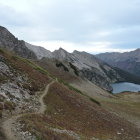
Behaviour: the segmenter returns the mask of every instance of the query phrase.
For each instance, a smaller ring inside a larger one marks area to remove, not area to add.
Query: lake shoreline
[[[136,92],[134,93],[140,92],[140,85],[132,83],[126,82],[121,82],[119,83],[115,83],[111,84],[112,88],[113,88],[112,93],[113,94],[117,94],[125,92]]]

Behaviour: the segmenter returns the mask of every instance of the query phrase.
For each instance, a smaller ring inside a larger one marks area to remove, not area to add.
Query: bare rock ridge
[[[104,89],[111,91],[112,89],[110,85],[111,83],[116,82],[122,81],[126,81],[125,77],[122,76],[122,72],[118,73],[118,71],[112,67],[105,63],[101,60],[95,57],[94,55],[84,52],[75,51],[72,53],[67,52],[67,51],[62,48],[59,49],[54,51],[55,52],[51,52],[43,47],[32,45],[24,41],[19,40],[13,35],[5,28],[0,26],[0,47],[3,48],[7,49],[14,52],[19,55],[25,58],[41,61],[42,58],[48,58],[47,61],[49,61],[49,59],[54,59],[59,60],[63,65],[63,62],[67,62],[66,67],[71,68],[71,70],[69,72],[73,71],[75,75],[88,80],[99,86]]]
[[[45,49],[45,48],[38,46],[32,45],[26,42],[25,41],[25,45],[27,48],[35,53],[37,57],[37,59],[42,59],[43,57],[52,58],[53,57],[52,53],[48,50]]]
[[[140,66],[140,49],[136,49],[136,50],[130,52],[120,53],[115,52],[111,53],[104,53],[96,55],[96,57],[104,61],[110,65],[114,67],[116,67],[131,73],[137,76],[140,76],[140,70],[139,72]]]
[[[25,42],[21,40],[19,40],[5,28],[1,26],[0,27],[0,47],[3,48],[10,50],[14,52],[23,57],[31,59],[36,59],[36,57],[35,53],[30,50],[26,47]]]
[[[53,53],[57,59],[65,61],[67,61],[76,68],[78,75],[85,78],[99,86],[107,90],[112,90],[110,83],[116,82],[118,81],[122,81],[124,80],[113,68],[108,65],[104,63],[100,60],[94,56],[88,53],[84,52],[74,51],[73,53],[69,53],[64,50],[65,49],[60,48],[60,49],[53,52]]]

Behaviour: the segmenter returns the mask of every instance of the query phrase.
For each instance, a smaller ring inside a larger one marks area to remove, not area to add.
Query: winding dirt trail
[[[13,127],[12,128],[13,124],[17,121],[15,120],[22,116],[23,115],[16,115],[18,116],[14,116],[7,120],[3,122],[3,123],[2,127],[6,137],[6,140],[20,140],[20,137],[16,134],[14,133],[12,129]]]
[[[3,122],[2,127],[3,130],[5,134],[6,138],[6,140],[21,140],[21,137],[13,131],[13,125],[16,121],[17,119],[24,115],[28,114],[30,113],[24,113],[26,114],[21,114],[14,116],[13,116],[7,120]],[[43,98],[47,95],[50,85],[51,85],[56,81],[53,81],[47,85],[43,93],[39,98],[39,101],[41,105],[39,110],[36,112],[35,113],[39,114],[43,114],[45,112],[46,108],[46,106],[43,101]]]
[[[45,89],[43,94],[40,96],[39,101],[41,105],[39,111],[36,113],[43,114],[44,113],[46,109],[46,105],[44,103],[43,98],[47,95],[49,88],[55,81],[53,81],[47,85]]]

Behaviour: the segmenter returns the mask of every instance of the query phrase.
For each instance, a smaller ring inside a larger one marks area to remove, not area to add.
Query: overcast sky
[[[18,38],[34,44],[40,45],[52,51],[61,47],[65,49],[70,52],[74,50],[85,51],[92,53],[95,53],[111,51],[128,51],[133,50],[140,47],[140,0],[0,0],[0,25],[7,28]]]

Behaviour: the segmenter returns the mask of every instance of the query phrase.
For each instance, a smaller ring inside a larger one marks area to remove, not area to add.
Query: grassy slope
[[[133,125],[111,113],[107,112],[109,111],[114,112],[120,115],[120,112],[131,112],[127,114],[131,114],[135,113],[139,116],[139,112],[138,108],[139,104],[128,104],[131,102],[123,102],[123,100],[120,101],[112,98],[105,99],[99,98],[101,105],[100,106],[93,102],[87,97],[77,93],[73,90],[70,90],[62,84],[56,83],[50,87],[49,93],[46,97],[44,101],[46,102],[47,106],[46,115],[32,114],[27,115],[22,117],[21,119],[25,124],[25,130],[29,130],[40,138],[46,139],[71,140],[75,139],[75,138],[65,133],[59,133],[54,131],[53,128],[57,128],[61,130],[65,129],[67,130],[73,131],[75,135],[78,134],[83,140],[89,139],[92,137],[96,137],[102,139],[112,138],[114,140],[134,140],[140,134],[134,125]],[[43,69],[37,65],[28,60],[18,57],[10,53],[3,52],[3,50],[0,50],[0,54],[6,58],[6,62],[20,73],[28,75],[31,86],[25,85],[25,88],[32,88],[29,90],[39,90],[45,86],[50,80],[47,75],[47,71]],[[123,133],[120,135],[116,134],[119,132]],[[130,109],[132,111],[125,111],[125,109],[128,110]],[[70,75],[67,79],[71,79]],[[135,108],[137,110],[132,110]],[[124,131],[121,130],[124,129]]]
[[[140,133],[136,127],[123,119],[122,119],[117,116],[112,114],[105,110],[100,106],[95,103],[90,101],[87,97],[81,95],[65,87],[65,86],[58,83],[56,83],[51,86],[49,93],[44,100],[46,102],[47,106],[46,115],[38,116],[40,115],[32,115],[35,116],[29,115],[30,119],[26,117],[22,118],[22,121],[24,121],[24,123],[28,124],[26,129],[28,129],[34,133],[36,133],[40,138],[45,139],[66,139],[66,134],[62,136],[62,134],[53,131],[53,128],[58,128],[56,129],[71,131],[79,135],[81,139],[85,140],[89,140],[93,137],[99,138],[102,140],[108,139],[110,138],[114,140],[134,140]],[[68,139],[68,140],[72,140],[73,138],[72,137],[67,135]],[[120,135],[116,133],[121,133]]]
[[[130,93],[124,93],[118,94],[116,99],[109,99],[103,100],[105,99],[101,99],[99,100],[103,103],[103,107],[109,111],[113,112],[113,113],[117,114],[123,118],[124,118],[129,121],[135,124],[140,128],[140,110],[139,112],[140,106],[140,94],[138,93],[132,93],[128,92]]]
[[[24,86],[31,89],[29,90],[34,90],[36,91],[41,89],[39,88],[43,88],[48,82],[49,84],[50,78],[48,76],[48,72],[42,68],[35,64],[29,60],[25,59],[15,55],[15,54],[10,53],[5,50],[0,49],[0,54],[4,59],[4,63],[5,63],[12,69],[18,73],[22,75],[24,75],[28,76],[29,80],[27,85]],[[3,77],[4,81],[6,79],[9,79],[9,77]],[[28,87],[28,83],[30,86],[32,87]]]
[[[108,111],[118,115],[119,116],[133,123],[139,127],[140,129],[140,110],[139,112],[140,104],[140,94],[138,93],[122,93],[114,96],[104,91],[98,87],[96,87],[90,83],[90,84],[84,82],[80,82],[80,84],[78,83],[73,83],[73,87],[74,86],[78,88],[82,91],[89,96],[94,98],[99,101],[102,105],[102,107]]]
[[[44,59],[42,60],[37,62],[37,64],[38,64],[42,67],[48,70],[50,74],[51,74],[58,78],[63,79],[63,80],[69,82],[74,81],[76,81],[74,80],[79,81],[77,76],[75,74],[71,74],[73,73],[73,70],[69,68],[69,71],[65,71],[63,67],[58,67],[55,65],[59,62],[56,60]],[[66,62],[63,62],[63,64],[64,66]],[[68,65],[67,63],[66,66]]]

